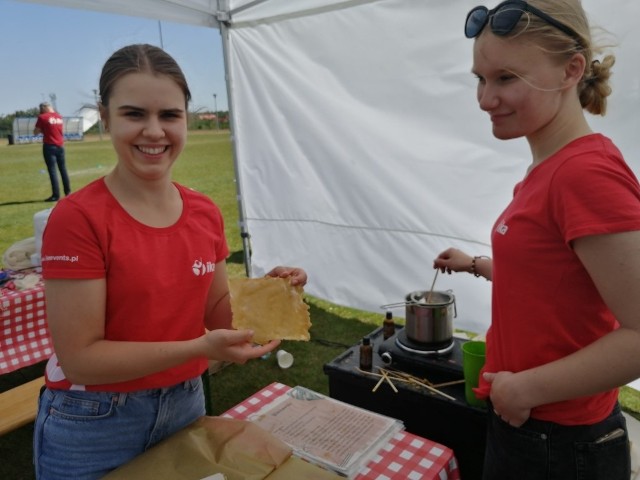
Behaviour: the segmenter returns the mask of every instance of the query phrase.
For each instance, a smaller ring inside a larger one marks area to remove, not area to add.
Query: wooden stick
[[[389,371],[394,373],[400,377],[408,379],[408,382],[411,383],[413,379],[417,379],[422,381],[430,386],[433,386],[432,382],[425,378],[419,378],[407,373],[399,371],[400,370],[389,370]]]
[[[382,383],[386,380],[386,381],[390,386],[395,393],[398,393],[398,391],[394,384],[392,382],[387,373],[384,369],[380,368],[379,369],[382,375],[369,372],[365,372],[371,374],[375,376],[379,376],[380,378],[376,385],[373,387],[372,392],[376,392]]]
[[[356,367],[357,370],[364,374],[384,379],[384,376],[381,374],[379,374],[367,371],[360,370],[360,369]],[[396,381],[407,383],[411,383],[413,382],[409,379],[405,379],[400,377],[392,376],[388,377]]]
[[[455,398],[448,395],[436,389],[432,383],[425,379],[426,384],[416,377],[406,373],[398,371],[393,371],[399,376],[407,378],[406,382],[415,384],[423,387],[433,392],[455,401]],[[464,380],[461,381],[464,382]],[[455,382],[458,383],[458,381]]]
[[[358,367],[356,367],[354,368],[360,372],[360,373],[377,377],[381,377],[383,375],[369,371],[363,370]]]
[[[394,381],[399,381],[420,386],[427,389],[432,392],[454,401],[457,399],[440,391],[428,384],[421,382],[417,378],[405,373],[394,371],[392,374],[398,375],[398,377],[393,377]],[[357,367],[355,367],[359,372],[380,378],[379,380],[372,390],[373,393],[378,389],[381,383],[387,378],[394,391],[398,393],[394,385],[391,384],[391,377],[389,377],[387,370],[379,367],[379,370],[383,373],[379,374],[362,370]]]
[[[384,375],[381,375],[379,380],[375,386],[373,387],[372,392],[376,392],[379,387],[383,382],[385,379]]]
[[[415,381],[415,383],[424,387],[436,394],[438,394],[444,397],[453,401],[457,400],[455,398],[440,391],[428,385],[421,382]]]
[[[393,384],[386,371],[387,370],[381,369],[382,374],[384,378],[396,394],[398,391],[394,384]]]
[[[459,380],[447,382],[437,384],[433,384],[431,385],[435,388],[441,388],[454,385],[461,384],[465,382],[465,381],[466,380],[462,379],[460,380]]]
[[[431,303],[431,298],[434,288],[435,284],[439,271],[439,269],[436,269],[436,272],[434,276],[430,291],[426,300],[426,303],[429,304]]]

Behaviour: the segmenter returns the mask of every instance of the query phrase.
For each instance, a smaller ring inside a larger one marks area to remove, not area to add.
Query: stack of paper
[[[297,386],[262,410],[253,415],[249,419],[287,444],[293,449],[294,454],[306,460],[351,478],[398,432],[404,428],[401,421],[344,403],[300,386]]]

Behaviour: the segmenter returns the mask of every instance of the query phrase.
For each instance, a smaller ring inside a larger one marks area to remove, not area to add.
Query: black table
[[[425,388],[394,381],[398,393],[394,392],[388,384],[382,383],[376,391],[372,392],[379,379],[359,371],[359,345],[355,345],[324,366],[324,372],[328,375],[330,397],[401,420],[404,424],[407,431],[445,445],[452,449],[459,463],[462,480],[480,480],[482,473],[486,432],[486,410],[468,405],[465,399],[464,384],[458,384],[438,389],[455,399],[448,399]],[[372,372],[379,372],[377,367],[394,368],[421,378],[426,378],[433,383],[462,379],[462,372],[458,370],[457,365],[461,357],[459,349],[461,342],[457,339],[454,350],[450,354],[451,358],[448,362],[449,369],[440,369],[436,363],[434,369],[422,365],[413,367],[404,362],[400,365],[393,362],[390,367],[382,361],[379,350],[383,343],[382,328],[378,328],[370,334],[371,342],[374,347]],[[397,327],[396,334],[401,331],[401,327]],[[388,345],[389,339],[383,344]]]

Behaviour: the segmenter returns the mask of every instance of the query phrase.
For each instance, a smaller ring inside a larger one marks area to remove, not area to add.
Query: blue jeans
[[[489,416],[483,480],[628,480],[630,476],[630,448],[625,419],[617,404],[610,416],[601,422],[591,425],[565,426],[550,422],[530,419],[519,428],[513,427],[496,416],[491,405],[488,409]],[[624,434],[608,441],[595,441],[618,428],[624,429]]]
[[[64,192],[67,196],[71,191],[70,182],[66,168],[65,159],[65,152],[64,147],[50,144],[43,144],[43,154],[50,180],[52,189],[52,196],[59,198],[60,196],[60,192],[57,175],[56,168],[60,171],[61,178],[63,185]]]
[[[34,460],[37,480],[71,479],[78,480],[98,479],[142,453],[162,440],[188,425],[205,414],[203,387],[200,376],[173,387],[122,393],[50,390],[46,388],[40,398],[39,409],[34,428]]]

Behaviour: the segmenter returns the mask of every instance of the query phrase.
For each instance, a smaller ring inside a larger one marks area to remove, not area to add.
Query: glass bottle
[[[373,346],[372,348],[370,337],[365,336],[362,340],[360,347],[360,354],[359,361],[361,370],[366,370],[370,371],[372,369],[373,351]]]
[[[383,322],[383,339],[385,340],[389,338],[395,334],[395,324],[393,319],[393,315],[391,311],[387,311],[385,318]]]

